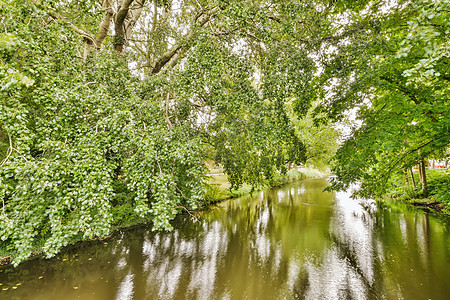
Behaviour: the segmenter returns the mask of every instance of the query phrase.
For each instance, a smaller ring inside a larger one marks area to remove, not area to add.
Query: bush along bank
[[[426,171],[427,181],[426,192],[419,182],[418,174],[414,174],[414,181],[411,177],[407,182],[401,174],[395,177],[391,188],[387,196],[396,200],[401,201],[432,211],[450,215],[450,173],[448,170],[430,169]],[[418,183],[417,186],[411,182]]]

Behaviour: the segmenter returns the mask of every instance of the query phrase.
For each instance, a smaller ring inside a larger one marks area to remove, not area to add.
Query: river
[[[254,299],[449,299],[450,295],[450,217],[438,216],[407,206],[351,199],[349,193],[321,192],[327,183],[325,179],[309,179],[274,189],[258,192],[251,197],[229,200],[197,214],[197,222],[188,215],[179,216],[174,222],[175,230],[171,232],[152,232],[150,226],[141,226],[118,232],[109,239],[99,242],[86,243],[68,250],[52,260],[34,259],[15,268],[0,269],[0,299]]]

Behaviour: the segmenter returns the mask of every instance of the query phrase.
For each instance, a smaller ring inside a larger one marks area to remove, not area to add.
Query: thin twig
[[[156,160],[157,164],[159,168],[161,176],[163,173],[161,167],[158,160]]]
[[[12,146],[12,140],[10,135],[8,133],[9,141],[10,145],[7,151],[7,155],[5,159],[4,159],[0,165],[1,168],[5,163],[6,163],[10,156],[11,156],[13,147]]]
[[[2,201],[3,205],[2,210],[2,214],[4,217],[5,213],[5,201],[3,196]]]
[[[182,206],[177,206],[174,208],[181,208],[185,210],[189,215],[197,221],[199,221],[199,220],[196,216],[191,213],[191,211],[189,211],[186,207]]]
[[[173,128],[173,126],[168,115],[169,106],[170,94],[168,91],[166,101],[166,106],[165,113],[168,124],[170,128]]]
[[[20,157],[21,157],[27,162],[29,162],[29,160],[19,152],[20,151],[14,148],[11,148],[14,150],[18,153]]]

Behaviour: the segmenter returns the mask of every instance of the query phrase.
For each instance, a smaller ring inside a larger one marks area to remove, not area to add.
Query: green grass
[[[205,197],[205,205],[207,205],[221,201],[226,199],[238,197],[250,193],[252,189],[249,185],[245,184],[236,190],[234,189],[230,189],[231,185],[228,180],[228,176],[226,174],[216,175],[209,175],[207,183],[208,185]]]
[[[305,178],[321,178],[330,174],[322,172],[316,169],[312,168],[299,168],[298,171],[303,174]]]

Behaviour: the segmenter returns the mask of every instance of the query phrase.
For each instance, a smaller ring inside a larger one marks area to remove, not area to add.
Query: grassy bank
[[[405,182],[401,175],[395,178],[391,189],[387,196],[396,200],[400,201],[429,210],[430,210],[450,215],[450,170],[429,169],[426,174],[428,183],[427,187],[428,191],[428,195],[425,194],[419,182],[418,174],[414,174],[415,181],[417,184],[415,188],[409,183]]]

